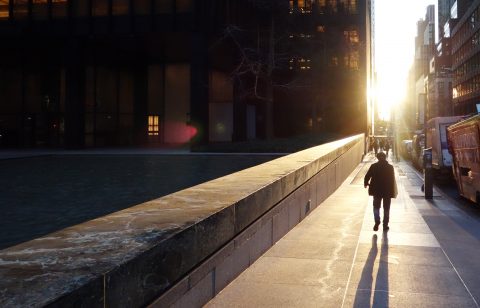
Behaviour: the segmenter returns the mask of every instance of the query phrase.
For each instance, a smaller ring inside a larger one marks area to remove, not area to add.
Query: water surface
[[[62,155],[4,160],[0,160],[0,249],[8,247],[49,233],[148,201],[267,161],[279,157],[260,155]]]

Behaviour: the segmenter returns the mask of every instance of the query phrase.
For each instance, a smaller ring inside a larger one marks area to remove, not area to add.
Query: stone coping
[[[363,135],[357,135],[302,151],[232,174],[102,217],[0,251],[0,307],[37,306],[72,306],[99,307],[103,306],[122,307],[143,306],[156,298],[200,263],[219,249],[271,208],[356,144],[363,141]]]

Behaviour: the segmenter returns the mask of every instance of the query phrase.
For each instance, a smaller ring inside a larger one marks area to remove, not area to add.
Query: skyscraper
[[[0,57],[8,60],[0,62],[0,146],[39,146],[70,147],[132,145],[151,145],[194,142],[203,143],[297,135],[313,131],[331,131],[349,134],[367,131],[367,88],[371,73],[371,57],[370,0],[297,0],[293,1],[241,0],[213,0],[208,2],[188,0],[88,0],[26,1],[0,1]]]

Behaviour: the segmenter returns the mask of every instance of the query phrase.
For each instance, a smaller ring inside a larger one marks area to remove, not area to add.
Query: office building
[[[286,137],[312,132],[338,132],[344,135],[368,131],[367,114],[367,90],[372,75],[371,4],[365,0],[296,0],[266,1],[218,0],[204,1],[182,0],[17,0],[0,0],[0,37],[2,41],[0,71],[0,146],[5,147],[63,147],[72,148],[114,146],[136,146],[172,144],[227,142],[259,138]]]

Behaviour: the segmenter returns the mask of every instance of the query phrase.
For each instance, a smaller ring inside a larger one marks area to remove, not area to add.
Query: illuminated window
[[[159,134],[159,116],[153,115],[152,116],[148,116],[148,135],[151,136],[158,136]]]
[[[327,3],[327,5],[330,11],[334,12],[332,13],[337,13],[338,9],[337,0],[328,0]]]
[[[0,19],[5,19],[9,17],[9,13],[8,6],[9,0],[0,0]]]
[[[292,13],[297,10],[301,13],[311,13],[314,0],[298,0],[298,7],[295,7],[295,4],[293,0],[291,0],[289,1],[290,7],[290,13]]]
[[[326,0],[317,0],[317,10],[319,14],[324,14],[325,12],[326,4]]]
[[[356,14],[357,12],[357,1],[355,0],[349,0],[348,3],[348,12],[352,14]]]
[[[317,26],[317,32],[324,33],[325,31],[325,26]]]
[[[308,59],[300,57],[298,58],[291,58],[289,61],[289,69],[292,70],[310,70],[311,68],[311,59]]]
[[[338,66],[338,57],[335,56],[331,58],[331,66]]]
[[[351,30],[347,31],[344,31],[344,36],[347,41],[348,42],[353,45],[359,43],[359,36],[357,31],[355,30]]]
[[[353,51],[344,56],[344,66],[352,70],[358,70],[359,68],[360,56],[358,51]]]

